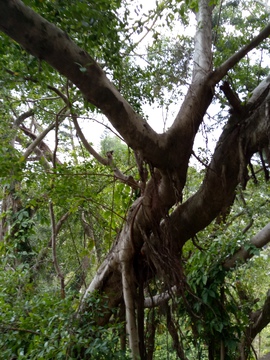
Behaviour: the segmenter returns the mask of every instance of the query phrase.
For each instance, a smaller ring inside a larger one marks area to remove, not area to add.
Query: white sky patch
[[[151,105],[142,105],[143,113],[149,124],[157,133],[162,133],[168,129],[172,124],[180,108],[183,98],[179,99],[179,103],[170,105],[168,109],[165,107],[160,107],[157,102]],[[107,126],[111,128],[113,127],[104,116],[98,116],[97,120],[106,126],[103,126],[93,121],[84,121],[79,123],[83,125],[82,127],[86,132],[88,140],[97,148],[100,142],[100,139]],[[136,1],[133,4],[133,9],[130,14],[134,21],[139,20],[141,16],[145,16],[156,7],[156,0],[148,0],[144,2]],[[188,26],[184,27],[179,20],[173,28],[173,32],[168,30],[164,31],[163,36],[173,37],[176,38],[177,34],[194,36],[195,32],[195,17],[193,13]],[[152,40],[151,32],[147,33],[147,29],[140,33],[134,33],[133,38],[134,43],[139,42],[135,52],[138,54],[146,54],[148,45],[151,44]],[[138,56],[138,64],[143,67],[146,65],[145,61]],[[164,19],[156,22],[155,26],[161,26]],[[149,24],[151,27],[151,22]]]

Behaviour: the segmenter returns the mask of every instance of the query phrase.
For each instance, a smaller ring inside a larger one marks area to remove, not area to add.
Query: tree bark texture
[[[212,8],[207,0],[199,0],[198,23],[195,39],[193,76],[190,87],[171,128],[163,134],[157,134],[140,115],[136,113],[110,81],[94,59],[71,40],[67,34],[37,14],[18,0],[0,0],[0,29],[26,49],[29,53],[46,62],[76,85],[87,101],[99,108],[132,149],[146,162],[151,170],[151,176],[141,197],[134,202],[129,211],[126,223],[107,257],[101,265],[85,294],[82,302],[81,309],[85,306],[84,300],[93,290],[98,290],[108,295],[109,306],[115,307],[124,299],[126,310],[127,331],[134,360],[139,357],[139,343],[136,316],[137,269],[134,268],[135,258],[139,259],[146,266],[145,281],[156,273],[165,272],[176,264],[179,259],[183,245],[212,222],[222,211],[233,203],[237,184],[244,186],[247,180],[247,166],[253,154],[269,145],[269,114],[270,98],[267,92],[263,100],[253,100],[257,105],[231,115],[221,135],[201,186],[197,192],[185,202],[181,204],[182,192],[186,182],[188,165],[192,152],[195,137],[215,93],[215,87],[231,68],[235,65],[250,51],[270,35],[270,25],[249,43],[228,59],[218,69],[213,69],[212,60],[212,31],[211,24]],[[235,260],[231,259],[224,263],[224,268],[232,268]],[[268,242],[270,233],[267,226],[266,237],[262,233],[259,237]],[[255,321],[259,330],[264,323],[261,316]],[[180,356],[184,358],[178,339],[174,337]],[[240,250],[237,256],[244,259],[249,256]],[[105,315],[99,323],[109,320]],[[175,329],[169,321],[173,334]],[[265,309],[269,307],[267,298]],[[169,212],[173,205],[175,210]],[[172,279],[171,288],[175,285]]]

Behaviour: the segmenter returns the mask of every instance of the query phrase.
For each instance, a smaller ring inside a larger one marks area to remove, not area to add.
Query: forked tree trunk
[[[212,7],[207,0],[199,0],[197,18],[198,23],[194,45],[194,68],[190,87],[171,128],[165,134],[157,134],[140,115],[136,113],[109,80],[93,58],[80,48],[62,31],[31,10],[18,0],[0,0],[0,29],[16,41],[34,56],[47,62],[76,85],[81,91],[85,99],[99,108],[138,156],[149,165],[151,176],[142,195],[130,208],[127,221],[108,255],[101,265],[86,292],[82,301],[81,310],[87,306],[85,300],[95,289],[107,295],[110,308],[125,302],[127,329],[133,359],[139,359],[139,341],[136,314],[139,278],[145,283],[155,275],[165,278],[172,274],[171,264],[175,265],[181,256],[181,250],[185,243],[199,231],[205,228],[225,209],[232,204],[237,184],[245,182],[246,167],[252,155],[269,144],[269,112],[270,101],[267,91],[263,98],[258,98],[251,107],[242,109],[240,104],[230,104],[237,107],[238,114],[232,114],[219,140],[201,186],[195,194],[182,204],[182,191],[186,182],[188,164],[191,156],[195,137],[214,95],[215,87],[233,67],[247,54],[270,35],[270,24],[251,41],[223,63],[219,68],[212,70]],[[146,271],[140,277],[135,266],[139,258]],[[168,286],[179,288],[179,284],[174,283],[176,276],[168,277]],[[214,358],[217,352],[210,345],[209,359]],[[99,320],[101,325],[110,320],[108,315]],[[225,85],[224,92],[230,102],[229,90]],[[256,332],[264,322],[259,317]],[[176,337],[175,342],[180,355],[181,349]],[[151,345],[147,356],[151,358]],[[175,336],[173,325],[170,329]],[[153,324],[152,335],[156,331]],[[220,350],[217,356],[223,356]],[[81,72],[83,66],[87,71]]]

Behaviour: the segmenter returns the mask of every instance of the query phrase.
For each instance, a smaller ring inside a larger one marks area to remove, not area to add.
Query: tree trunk
[[[264,98],[253,99],[251,104],[243,108],[236,100],[233,110],[216,146],[212,159],[207,168],[204,180],[198,191],[182,204],[182,192],[186,183],[188,166],[193,150],[194,140],[208,108],[213,99],[216,85],[242,58],[270,35],[270,24],[246,45],[228,59],[217,69],[213,70],[212,57],[212,7],[207,0],[199,0],[197,15],[197,28],[194,44],[194,65],[191,84],[178,113],[170,129],[162,134],[157,134],[149,125],[130,105],[117,90],[94,59],[82,49],[77,46],[65,33],[44,19],[18,0],[0,0],[0,29],[40,60],[44,60],[78,87],[86,100],[100,109],[126,142],[147,165],[151,174],[146,186],[141,186],[141,197],[134,202],[129,210],[126,221],[108,255],[102,263],[83,297],[79,312],[85,310],[87,304],[86,299],[94,290],[106,295],[111,309],[124,302],[129,343],[133,359],[140,358],[140,350],[136,303],[139,283],[146,284],[155,276],[166,284],[167,288],[179,288],[185,283],[180,264],[181,252],[186,242],[207,226],[234,202],[236,188],[240,184],[245,187],[247,179],[247,165],[255,152],[269,146],[269,112],[270,100],[267,89]],[[268,296],[262,312],[251,327],[251,339],[270,321]],[[185,358],[172,320],[168,313],[167,320],[179,357]],[[224,344],[219,345],[218,352],[213,338],[209,345],[209,360],[225,356]],[[147,359],[152,358],[153,346],[151,342],[147,344]],[[110,313],[96,321],[101,325],[109,321]],[[27,149],[25,158],[31,153],[38,142],[36,138],[34,145]],[[224,85],[224,92],[228,99],[232,99],[230,90]],[[135,268],[138,263],[143,264],[143,271]],[[79,131],[76,117],[73,117],[74,126]],[[155,327],[152,323],[151,336],[155,335]],[[86,148],[93,154],[92,148],[85,144]],[[223,266],[228,266],[228,260]],[[128,185],[134,184],[131,180]]]

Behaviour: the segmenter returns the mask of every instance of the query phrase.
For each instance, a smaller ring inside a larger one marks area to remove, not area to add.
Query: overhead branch
[[[17,139],[17,132],[18,128],[23,122],[25,120],[30,117],[34,115],[34,109],[30,109],[30,110],[22,114],[15,119],[12,126],[15,131],[13,138],[11,141],[11,144],[14,148],[16,137]]]
[[[63,100],[66,105],[70,107],[70,103],[69,100],[60,90],[53,86],[49,85],[47,85],[48,89],[52,90],[54,92]]]
[[[36,149],[39,148],[39,149],[37,153],[38,156],[43,156],[47,159],[51,161],[52,161],[52,152],[51,150],[46,143],[42,140],[41,140],[38,145],[34,148],[34,152],[36,152]],[[35,141],[36,140],[38,136],[32,132],[27,128],[23,125],[19,127],[25,134],[33,140]],[[56,162],[61,165],[61,161],[57,158],[56,157]]]
[[[113,171],[116,178],[122,182],[130,186],[135,190],[140,188],[140,185],[134,179],[132,176],[128,176],[123,174],[114,164],[113,159],[113,151],[111,151],[107,152],[107,158],[105,158],[98,154],[90,144],[85,137],[79,125],[77,120],[77,116],[73,114],[72,117],[74,125],[78,135],[87,151],[99,162],[103,165],[106,166],[110,166]]]
[[[28,7],[19,0],[0,1],[0,30],[16,41],[30,53],[39,59],[44,60],[54,68],[61,74],[65,76],[80,89],[86,100],[99,108],[125,140],[130,147],[141,152],[143,156],[154,164],[165,163],[167,160],[162,148],[161,140],[161,136],[156,133],[140,115],[135,112],[128,102],[124,99],[92,57],[79,47],[69,38],[67,34],[43,18]]]
[[[184,100],[176,117],[172,125],[166,133],[166,137],[165,150],[169,157],[166,165],[167,167],[178,168],[176,173],[181,174],[181,178],[176,186],[180,194],[186,182],[186,174],[193,147],[195,137],[203,120],[205,114],[213,98],[214,93],[211,81],[212,67],[212,21],[211,19],[213,6],[209,5],[209,0],[200,0],[198,6],[198,11],[196,15],[197,20],[197,24],[194,47],[193,68],[192,81]]]
[[[14,121],[14,125],[12,126],[17,127],[22,124],[23,121],[29,117],[30,117],[34,115],[34,109],[30,109],[30,110],[22,114]]]
[[[37,160],[41,160],[43,168],[47,170],[51,170],[51,166],[48,160],[47,161],[48,156],[46,156],[42,150],[40,148],[36,147],[35,146],[34,152],[37,156]],[[22,145],[23,145],[23,143],[21,137],[16,137],[16,141]],[[29,156],[28,158],[28,162],[30,160]]]
[[[54,127],[55,129],[55,122],[54,122],[46,128],[41,134],[36,137],[36,138],[29,146],[25,151],[23,155],[23,156],[26,160],[30,154],[34,151],[35,147],[37,147],[45,137]],[[60,119],[58,119],[58,123],[63,121],[69,114],[69,110],[68,109],[67,111],[65,106],[59,113],[60,117]]]
[[[53,91],[54,92],[64,101],[66,105],[69,105],[69,100],[60,90],[53,86],[48,84],[47,87],[48,89]],[[29,81],[35,83],[39,83],[39,80],[30,76],[23,76],[22,79],[26,80],[24,81]],[[11,75],[15,76],[15,72],[9,69],[5,69],[6,72]],[[42,100],[54,100],[57,98],[53,97],[55,98],[42,98]],[[17,74],[16,77],[17,79]]]
[[[252,50],[258,46],[264,40],[269,37],[270,33],[270,24],[268,24],[250,43],[242,47],[239,51],[234,54],[229,58],[220,66],[214,71],[211,77],[211,82],[212,80],[213,85],[218,83],[228,72],[231,69],[242,59]]]
[[[99,162],[103,165],[107,166],[110,165],[108,159],[103,157],[97,153],[86,139],[79,125],[77,120],[77,116],[73,114],[72,117],[73,121],[77,134],[82,142],[87,151]]]

